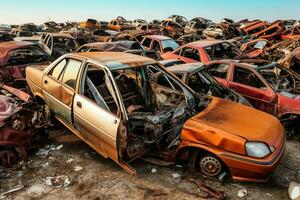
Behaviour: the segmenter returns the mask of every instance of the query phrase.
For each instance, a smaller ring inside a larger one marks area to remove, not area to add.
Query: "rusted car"
[[[255,20],[251,21],[247,22],[249,23],[244,24],[240,27],[240,31],[245,34],[247,35],[251,35],[261,31],[267,28],[268,23],[265,21],[258,20]]]
[[[10,34],[14,37],[31,37],[35,35],[33,32],[19,29],[15,29],[11,31],[10,30]]]
[[[235,37],[241,35],[239,31],[236,29],[234,25],[226,23],[221,23],[219,24],[212,24],[207,28],[204,30],[203,31],[203,35],[207,37],[209,40],[209,38],[214,39],[227,39]]]
[[[287,53],[287,55],[286,55],[279,60],[277,62],[285,67],[290,69],[300,74],[300,47],[297,48],[296,48],[291,52]]]
[[[170,16],[163,21],[172,21],[177,23],[184,27],[188,22],[188,21],[184,16],[176,15],[172,15]]]
[[[135,29],[135,25],[134,27],[129,21],[125,20],[120,20],[116,19],[111,21],[108,23],[108,28],[112,30],[119,31],[121,31],[131,29]]]
[[[7,32],[3,31],[0,31],[0,43],[3,42],[13,41],[14,40],[12,36]]]
[[[226,59],[235,59],[239,58],[242,54],[242,52],[232,44],[229,42],[221,40],[200,40],[202,41],[198,41],[190,43],[189,43],[178,48],[172,52],[168,52],[161,55],[163,59],[178,59],[183,61],[187,63],[197,62],[201,62],[205,64],[211,61],[211,60]]]
[[[197,17],[199,18],[195,18],[190,21],[185,25],[184,29],[184,33],[187,34],[202,34],[203,30],[204,30],[208,27],[210,23],[209,20],[203,18]]]
[[[249,106],[251,106],[247,99],[246,99],[241,95],[235,92],[230,89],[225,87],[219,83],[211,76],[204,71],[204,64],[200,63],[190,63],[186,64],[180,64],[167,67],[168,71],[174,74],[183,82],[191,88],[194,92],[218,97],[224,99],[243,104]],[[160,78],[164,75],[162,73],[158,73],[154,75],[156,80]]]
[[[271,47],[272,43],[271,43],[266,39],[259,38],[259,39],[252,40],[241,45],[240,50],[243,51],[243,57],[246,58],[259,58],[261,55],[263,58],[263,54],[264,54],[266,49],[270,47]]]
[[[34,146],[41,143],[41,141],[47,139],[48,135],[45,128],[49,125],[49,121],[46,120],[45,116],[45,110],[40,106],[31,101],[30,95],[20,90],[1,84],[0,87],[0,165],[7,167],[11,167],[15,163],[20,160],[27,162],[27,150],[34,148]]]
[[[43,31],[46,32],[58,32],[62,30],[63,26],[62,26],[57,23],[53,21],[47,21],[49,22],[45,22],[43,25]]]
[[[131,54],[115,52],[89,52],[68,54],[59,58],[49,66],[41,67],[27,67],[26,72],[27,81],[37,102],[46,104],[57,119],[99,153],[105,157],[113,160],[129,173],[133,175],[137,173],[130,163],[145,155],[165,160],[172,164],[178,160],[190,161],[191,167],[195,167],[208,176],[217,176],[228,168],[234,180],[249,181],[266,181],[271,173],[279,163],[284,153],[284,130],[279,121],[274,117],[250,107],[213,97],[196,94],[176,77],[160,66],[158,62],[148,58]],[[150,76],[150,68],[164,74],[160,80],[153,82]]]
[[[299,132],[300,108],[300,76],[294,72],[275,63],[262,66],[240,63],[236,61],[228,60],[224,60],[220,61],[214,61],[208,64],[206,70],[209,74],[215,77],[220,83],[246,97],[255,108],[264,111],[273,115],[280,119],[283,122],[287,124],[293,124],[293,126],[289,126]]]
[[[24,23],[26,24],[22,24],[18,26],[18,29],[31,32],[36,33],[36,32],[40,32],[41,30],[38,26],[33,23]]]
[[[153,50],[159,53],[160,54],[170,51],[172,51],[179,47],[175,40],[169,37],[160,35],[146,35],[148,36],[144,36],[142,42],[141,40],[141,44],[145,49],[149,50]]]
[[[131,24],[136,27],[140,26],[141,25],[146,25],[147,23],[147,21],[142,19],[136,19],[132,21]]]
[[[293,55],[293,53],[292,52],[299,47],[300,47],[300,40],[282,40],[282,41],[275,43],[268,48],[265,49],[265,51],[264,55],[265,55],[264,59],[265,59],[280,63],[291,55]],[[289,68],[289,64],[288,66],[284,65]],[[292,58],[293,56],[290,58]]]
[[[266,27],[266,28],[253,34],[253,36],[270,40],[272,39],[276,39],[280,38],[281,33],[285,30],[283,24],[282,25],[281,21],[276,21],[274,22]]]
[[[37,43],[26,42],[22,41],[12,41],[10,42],[0,43],[0,82],[2,83],[11,84],[12,81],[21,81],[25,84],[25,69],[28,65],[33,64],[49,64],[53,59],[43,50],[40,47]]]
[[[79,28],[86,29],[84,28],[91,29],[95,29],[93,30],[100,28],[100,25],[98,21],[94,19],[87,19],[87,21],[80,22],[79,24]]]
[[[98,37],[93,34],[94,33],[93,31],[89,29],[74,28],[70,30],[68,30],[60,31],[61,34],[66,34],[71,36],[77,41],[79,45],[83,45],[87,43],[96,42]]]
[[[182,26],[178,23],[174,21],[163,21],[160,26],[161,26],[159,34],[162,35],[170,37],[175,39],[178,38],[184,34],[184,30],[183,26]]]
[[[137,30],[141,30],[142,31],[147,35],[156,35],[158,34],[160,30],[160,26],[155,24],[142,24],[138,26],[137,29]]]
[[[135,29],[128,29],[130,30],[125,30],[121,32],[114,37],[111,38],[111,41],[115,41],[126,40],[136,41],[141,42],[143,38],[143,37],[146,33],[144,31]]]
[[[110,30],[99,29],[99,30],[94,31],[93,34],[95,36],[97,41],[102,42],[106,42],[113,41],[116,36],[117,38],[117,35],[121,32]]]
[[[296,26],[292,28],[288,29],[285,31],[281,33],[281,38],[284,39],[300,39],[300,25]]]
[[[78,42],[75,38],[68,34],[58,33],[49,33],[41,40],[48,48],[49,53],[52,57],[57,58],[67,53],[74,52],[80,46]]]

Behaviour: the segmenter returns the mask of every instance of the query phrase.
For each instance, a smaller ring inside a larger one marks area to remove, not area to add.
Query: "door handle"
[[[48,80],[44,80],[44,83],[47,84],[48,82]]]
[[[82,108],[82,103],[78,101],[77,102],[77,107]]]

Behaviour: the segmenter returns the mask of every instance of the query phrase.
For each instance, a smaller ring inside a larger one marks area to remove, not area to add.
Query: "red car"
[[[144,36],[143,40],[141,41],[141,45],[147,50],[152,50],[156,51],[161,54],[168,51],[172,51],[178,48],[179,46],[174,39],[171,38],[166,36],[160,35],[146,35],[148,36]]]
[[[33,64],[48,64],[53,60],[45,51],[40,48],[39,44],[30,42],[20,41],[11,41],[7,42],[0,43],[0,81],[6,83],[11,80],[18,79],[18,80],[23,79],[25,82],[25,70],[26,66]]]
[[[274,63],[262,66],[258,66],[249,64],[241,63],[237,61],[227,60],[221,60],[219,61],[213,61],[207,65],[206,70],[209,74],[213,76],[222,84],[226,87],[232,89],[246,97],[254,107],[271,114],[280,119],[288,125],[294,122],[295,130],[299,131],[300,109],[300,76],[293,71]]]
[[[230,42],[221,40],[202,40],[200,41],[192,42],[178,48],[172,52],[169,52],[162,54],[162,58],[165,59],[178,59],[184,61],[185,63],[200,62],[206,64],[211,61],[213,60],[224,59],[236,59],[243,54],[242,53],[242,52],[232,44]]]

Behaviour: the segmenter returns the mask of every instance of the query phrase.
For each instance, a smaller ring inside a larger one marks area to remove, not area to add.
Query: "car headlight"
[[[262,158],[266,156],[271,153],[271,151],[269,147],[264,143],[260,142],[247,142],[246,145],[246,151],[248,156],[256,157],[258,158]]]

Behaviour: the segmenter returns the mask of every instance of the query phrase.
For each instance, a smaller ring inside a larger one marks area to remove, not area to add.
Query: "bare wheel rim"
[[[222,170],[222,166],[219,160],[216,158],[212,156],[206,156],[202,158],[201,157],[200,164],[200,168],[202,173],[208,176],[214,176],[218,175],[221,171]]]

